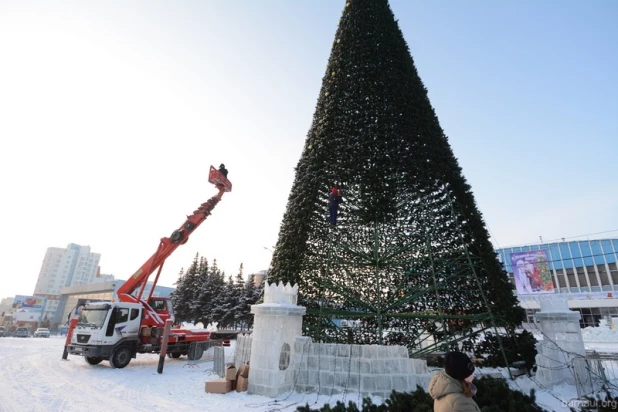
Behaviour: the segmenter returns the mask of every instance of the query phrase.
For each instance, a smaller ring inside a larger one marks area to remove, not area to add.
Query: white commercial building
[[[594,240],[553,242],[497,249],[498,256],[513,283],[513,287],[518,296],[521,305],[527,312],[528,322],[534,322],[534,315],[540,310],[541,302],[556,295],[563,297],[567,300],[569,309],[581,312],[581,327],[598,326],[603,322],[618,316],[618,239],[596,239]]]
[[[99,273],[99,263],[101,255],[97,253],[92,253],[89,246],[82,246],[72,243],[65,248],[52,247],[48,248],[44,258],[35,288],[34,295],[47,298],[45,306],[41,317],[50,319],[54,318],[60,302],[60,289],[67,287],[94,283],[101,280]]]

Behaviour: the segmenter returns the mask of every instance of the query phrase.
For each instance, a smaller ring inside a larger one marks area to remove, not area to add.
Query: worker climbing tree
[[[449,344],[455,335],[471,333],[475,326],[499,325],[511,328],[524,318],[507,277],[496,257],[480,212],[439,122],[387,0],[349,0],[345,4],[335,37],[312,123],[299,161],[273,258],[270,279],[299,284],[299,303],[309,308],[304,320],[305,333],[321,341],[365,343],[394,343],[407,345],[412,353],[431,341]],[[345,186],[345,199],[329,222],[338,226],[336,237],[325,217],[334,180]],[[354,327],[341,328],[341,319]]]
[[[335,226],[337,222],[338,211],[339,205],[342,201],[342,198],[339,192],[339,187],[334,185],[329,196],[329,220],[331,225]]]

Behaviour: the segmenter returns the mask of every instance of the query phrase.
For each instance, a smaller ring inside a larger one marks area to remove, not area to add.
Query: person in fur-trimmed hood
[[[476,387],[471,383],[474,378],[473,372],[475,368],[472,362],[468,356],[461,352],[448,352],[445,356],[444,361],[445,369],[435,374],[432,378],[429,384],[429,393],[434,400],[434,412],[480,412],[480,408],[472,398],[476,393]]]

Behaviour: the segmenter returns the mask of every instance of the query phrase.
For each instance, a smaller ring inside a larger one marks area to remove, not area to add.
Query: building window
[[[591,246],[589,241],[585,241],[587,242],[580,242],[579,245],[581,249],[582,255],[584,259],[584,263],[586,266],[590,266],[594,264],[593,257],[593,253],[591,249]]]
[[[577,273],[579,283],[581,287],[589,286],[585,276],[585,274],[582,268],[578,268],[576,273]]]
[[[565,277],[563,274],[559,273],[557,276],[559,289],[560,288],[567,288]]]
[[[604,266],[597,266],[598,271],[601,282],[602,285],[606,286],[611,285],[609,278]]]
[[[602,317],[601,312],[599,308],[576,308],[575,311],[579,311],[581,315],[580,324],[581,328],[592,327],[596,327],[600,325]]]
[[[571,259],[571,254],[570,249],[568,243],[564,242],[565,243],[560,243],[559,246],[561,257],[566,267],[571,266],[572,262],[570,261]]]
[[[593,286],[599,286],[599,284],[594,267],[588,267],[586,268],[588,275],[588,277],[590,281],[590,285]]]
[[[610,272],[612,280],[612,281],[615,286],[618,285],[618,270],[616,266],[616,265],[615,261],[614,263],[608,263],[608,265]]]
[[[533,309],[528,309],[527,308],[526,313],[527,322],[533,324],[536,322],[535,317],[535,316],[538,311],[539,310]]]
[[[569,284],[571,288],[576,288],[578,285],[574,274],[573,269],[570,268],[566,270],[567,278]]]

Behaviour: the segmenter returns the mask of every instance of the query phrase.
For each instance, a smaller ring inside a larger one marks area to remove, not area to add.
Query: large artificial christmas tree
[[[506,274],[498,261],[474,198],[440,125],[387,0],[348,0],[342,13],[313,120],[296,173],[272,263],[271,280],[299,284],[299,303],[309,308],[304,320],[305,333],[320,341],[364,343],[405,344],[413,354],[466,337],[480,329],[498,326],[511,328],[523,321],[524,313],[517,303]],[[336,225],[330,225],[328,217],[328,198],[331,186],[339,185],[343,200]]]

